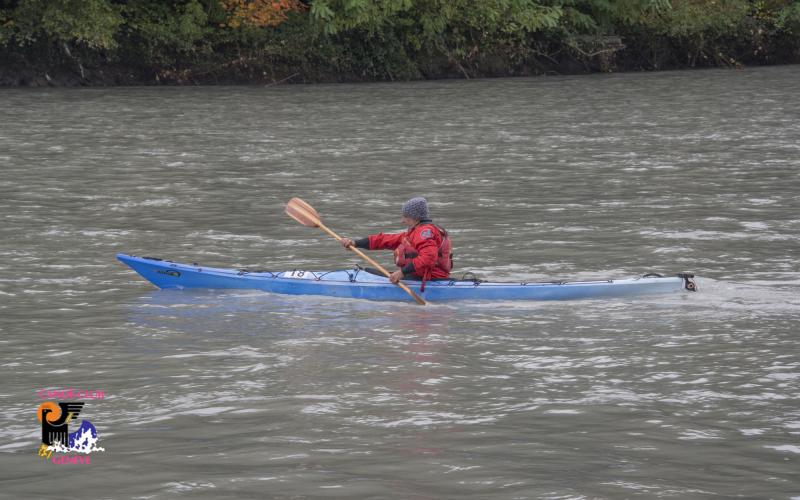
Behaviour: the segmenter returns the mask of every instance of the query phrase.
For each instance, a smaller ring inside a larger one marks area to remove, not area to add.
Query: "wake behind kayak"
[[[411,297],[384,277],[372,274],[362,269],[327,271],[310,271],[298,270],[278,272],[238,269],[211,268],[193,264],[185,264],[149,257],[140,257],[119,253],[116,258],[161,289],[255,289],[275,293],[298,295],[318,295],[386,301],[413,301]],[[637,296],[697,290],[692,274],[682,273],[671,277],[650,274],[639,278],[595,281],[551,282],[489,282],[477,280],[447,280],[427,282],[424,292],[420,291],[421,282],[415,281],[403,281],[413,290],[430,301],[475,300],[564,300]]]

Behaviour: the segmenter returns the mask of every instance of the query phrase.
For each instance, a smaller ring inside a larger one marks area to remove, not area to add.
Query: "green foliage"
[[[446,32],[448,28],[466,30],[483,30],[490,33],[504,32],[511,33],[532,32],[543,28],[556,26],[561,13],[561,7],[544,5],[532,0],[385,0],[381,2],[370,0],[316,0],[311,3],[310,15],[325,34],[334,34],[347,30],[361,30],[373,34],[388,27],[402,25],[413,31],[418,31],[423,38],[430,40]]]
[[[385,71],[376,72],[393,74],[389,67],[400,65],[403,74],[412,60],[424,61],[441,57],[465,72],[467,67],[487,53],[518,52],[531,34],[557,28],[564,14],[561,4],[548,4],[533,0],[386,0],[379,2],[371,0],[314,0],[309,11],[310,24],[316,32],[316,36],[329,37],[336,42],[352,43],[354,37],[361,39],[365,49],[353,52],[354,56],[370,68],[386,67]]]
[[[196,0],[177,3],[150,0],[135,0],[127,3],[122,10],[125,20],[122,36],[126,41],[125,46],[148,63],[164,63],[174,58],[176,54],[189,54],[194,52],[202,39],[212,31],[208,23],[208,17],[203,6]]]
[[[640,18],[640,22],[649,29],[656,33],[676,38],[697,36],[701,34],[708,36],[718,36],[733,32],[736,27],[743,21],[749,10],[750,2],[746,0],[674,0],[670,9],[655,9]]]
[[[562,63],[576,63],[585,68],[611,69],[616,56],[625,67],[649,68],[731,64],[739,60],[765,62],[800,60],[800,0],[304,0],[308,8],[293,9],[280,24],[232,22],[231,2],[215,0],[0,0],[0,44],[7,53],[15,53],[36,61],[58,58],[63,48],[80,49],[82,58],[93,56],[151,74],[195,72],[206,75],[236,74],[285,76],[288,70],[316,79],[335,77],[346,79],[404,79],[446,75],[512,74],[517,70],[558,68]],[[241,2],[233,2],[250,14],[269,15],[270,3]]]
[[[795,37],[800,37],[800,2],[792,2],[786,6],[779,10],[775,16],[775,24],[778,29],[786,33]]]
[[[13,35],[12,31],[13,29],[13,22],[7,9],[0,9],[0,47],[7,45]]]
[[[671,10],[672,4],[670,0],[618,0],[612,8],[613,16],[620,24],[632,26],[646,22],[650,18],[657,17]]]
[[[113,49],[116,45],[114,36],[123,20],[117,7],[106,0],[20,0],[14,9],[6,9],[1,17],[5,18],[0,39],[0,43],[13,41],[22,46],[42,40],[58,43],[76,43],[94,49]]]

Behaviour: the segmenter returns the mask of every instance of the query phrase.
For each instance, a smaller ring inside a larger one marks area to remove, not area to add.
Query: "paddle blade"
[[[287,204],[285,208],[285,213],[292,218],[301,224],[308,227],[319,227],[320,223],[319,217],[316,211],[312,207],[302,200],[298,198],[292,198]]]
[[[303,200],[296,197],[289,201],[292,202],[298,206],[301,207],[318,219],[319,219],[319,215],[313,207]]]

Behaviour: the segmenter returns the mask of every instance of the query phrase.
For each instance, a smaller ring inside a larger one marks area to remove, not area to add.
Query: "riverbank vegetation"
[[[792,63],[800,62],[800,0],[170,0],[0,0],[0,85],[32,85],[183,84],[372,81],[666,69]]]

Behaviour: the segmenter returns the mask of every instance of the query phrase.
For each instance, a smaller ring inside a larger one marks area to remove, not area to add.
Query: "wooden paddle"
[[[341,242],[342,238],[323,224],[316,210],[303,200],[298,198],[292,198],[287,204],[285,208],[285,213],[292,218],[301,224],[308,227],[318,227]],[[355,252],[383,273],[387,278],[390,277],[390,273],[374,260],[357,248],[351,244],[347,248]],[[413,291],[401,282],[395,283],[414,298],[417,303],[424,306],[427,303]]]

